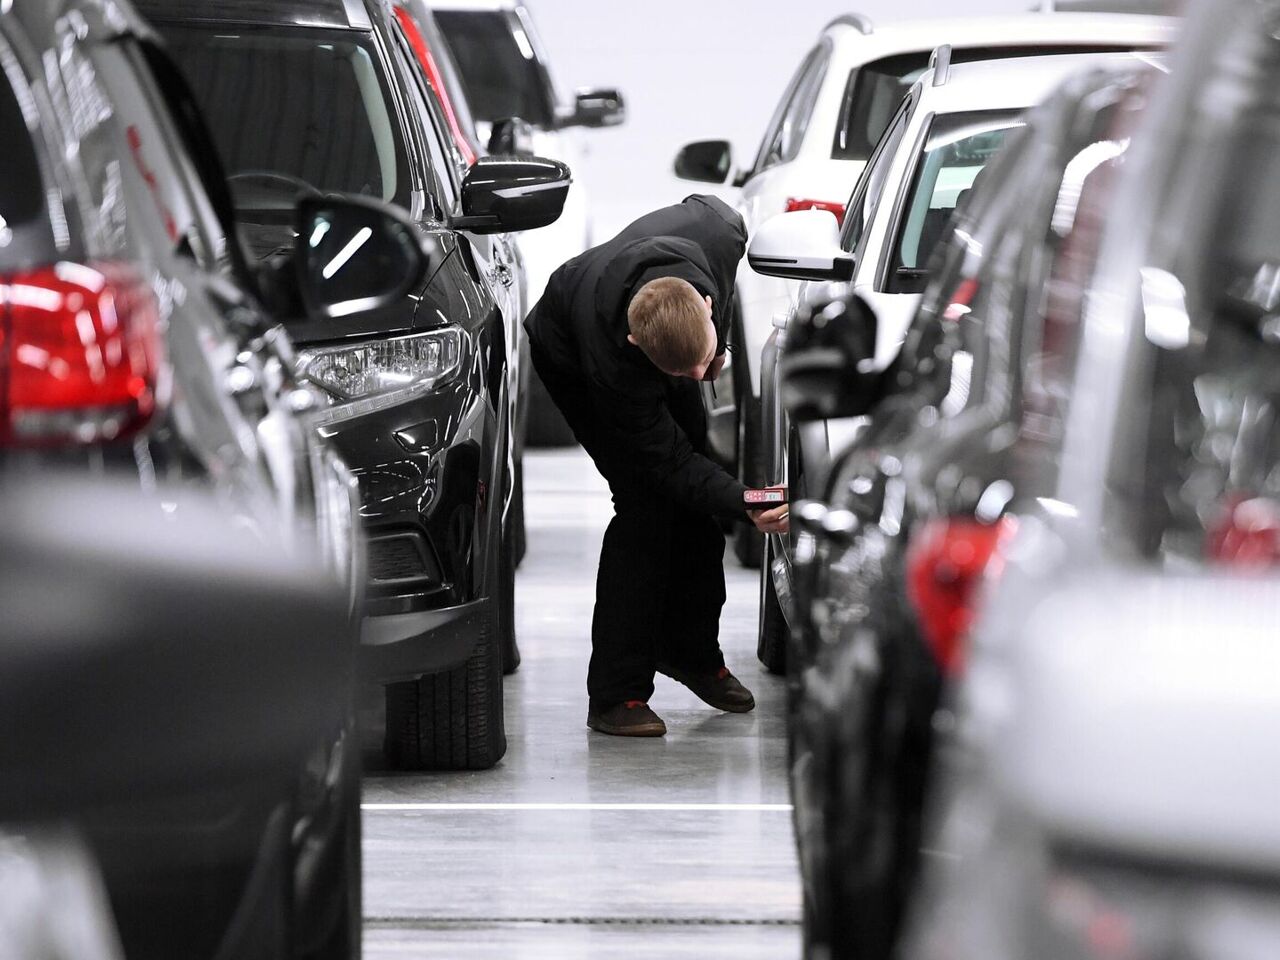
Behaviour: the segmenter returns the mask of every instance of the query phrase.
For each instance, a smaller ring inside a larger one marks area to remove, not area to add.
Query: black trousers
[[[615,513],[605,533],[600,556],[592,628],[592,653],[587,682],[591,710],[603,710],[628,700],[648,700],[653,692],[655,671],[659,665],[689,672],[714,672],[725,665],[718,641],[720,613],[726,598],[723,562],[724,536],[714,517],[692,512],[607,468],[614,452],[606,449],[594,426],[592,401],[584,385],[548,361],[536,345],[531,344],[531,356],[538,374],[577,438],[610,484]],[[676,383],[667,399],[674,418],[697,448],[705,446],[705,413],[696,382]]]

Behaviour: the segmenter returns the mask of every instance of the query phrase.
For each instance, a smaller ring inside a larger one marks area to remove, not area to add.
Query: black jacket
[[[688,387],[662,372],[628,339],[627,309],[634,294],[648,281],[662,277],[680,277],[712,299],[712,317],[718,336],[717,355],[723,354],[732,314],[736,268],[745,251],[746,233],[741,217],[716,197],[697,195],[639,218],[613,239],[570,260],[551,274],[545,293],[524,324],[539,356],[554,366],[558,374],[582,384],[590,398],[595,450],[589,449],[606,478],[613,480],[624,474],[701,513],[742,514],[744,486],[709,459],[696,452],[689,438],[673,418],[667,400],[673,390]]]

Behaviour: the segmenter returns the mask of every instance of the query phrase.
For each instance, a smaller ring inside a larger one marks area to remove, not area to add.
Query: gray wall
[[[727,138],[735,144],[735,158],[749,163],[772,112],[796,65],[828,21],[851,7],[837,0],[527,0],[552,59],[557,82],[564,91],[586,86],[617,86],[626,95],[630,121],[622,128],[586,133],[590,154],[584,167],[574,173],[588,187],[595,212],[597,241],[606,238],[636,215],[694,192],[697,186],[676,180],[669,172],[678,146],[692,139]],[[1029,0],[969,0],[962,6],[937,0],[866,0],[855,7],[878,23],[911,18],[1016,12],[1029,8]]]

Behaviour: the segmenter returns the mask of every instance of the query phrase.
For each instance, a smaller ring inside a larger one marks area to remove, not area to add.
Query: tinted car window
[[[240,219],[253,220],[290,215],[298,192],[337,191],[364,194],[408,205],[410,184],[404,145],[370,36],[350,31],[159,24],[205,112],[229,178]]]
[[[777,164],[794,160],[798,154],[818,95],[825,75],[830,57],[831,46],[829,41],[824,41],[807,58],[784,111],[775,126],[771,128],[771,135],[757,161],[756,170],[762,170]]]
[[[906,203],[900,213],[888,288],[890,292],[917,292],[922,289],[923,271],[956,206],[972,187],[979,174],[1003,144],[1009,131],[1017,126],[1016,111],[945,114],[932,120],[923,149],[917,161]]]
[[[918,53],[887,58],[867,64],[851,73],[846,86],[832,151],[832,159],[863,161],[869,157],[889,124],[895,109],[907,92],[927,67],[928,53]]]
[[[434,14],[459,68],[473,115],[479,120],[488,122],[517,116],[536,126],[548,128],[554,125],[554,111],[545,76],[536,56],[532,42],[518,21],[501,11],[440,11]]]
[[[848,252],[857,252],[866,229],[873,219],[883,193],[887,177],[909,122],[912,104],[909,100],[903,100],[898,114],[894,119],[864,168],[847,207],[841,240],[842,248]]]
[[[18,100],[6,72],[0,72],[0,142],[5,145],[0,151],[0,270],[11,270],[22,266],[48,262],[56,258],[57,252],[45,206],[45,197],[36,149]],[[15,75],[13,81],[25,86],[25,80]]]

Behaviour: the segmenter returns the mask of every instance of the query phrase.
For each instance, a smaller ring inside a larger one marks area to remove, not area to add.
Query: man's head
[[[667,374],[701,380],[714,358],[718,339],[712,320],[712,302],[710,297],[704,297],[687,281],[675,278],[661,278],[645,283],[634,296],[628,308],[629,341],[641,349],[654,364]]]

